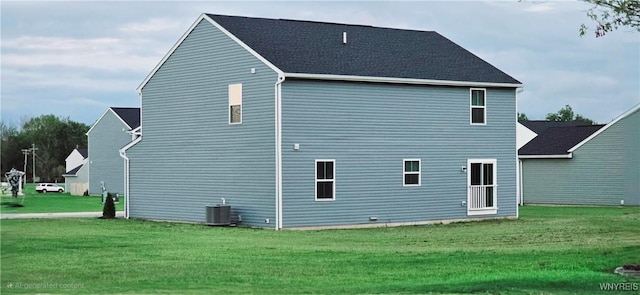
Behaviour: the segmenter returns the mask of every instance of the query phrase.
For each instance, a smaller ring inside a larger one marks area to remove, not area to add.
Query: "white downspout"
[[[521,207],[524,203],[523,186],[523,161],[521,160],[519,160],[519,178],[520,186],[519,184],[520,203]]]
[[[519,159],[517,143],[517,139],[518,135],[517,136],[518,113],[518,94],[524,92],[524,87],[516,88],[515,98],[516,114],[516,118],[515,122],[516,126],[516,148],[515,152],[516,166],[516,196],[517,194],[516,203],[516,216],[519,217],[519,208],[522,204],[522,174],[521,176],[522,170],[522,161]]]
[[[125,218],[129,220],[129,165],[129,159],[126,155],[126,150],[125,152],[124,148],[119,150],[119,154],[124,160],[124,180],[125,208]]]
[[[129,212],[130,200],[130,163],[129,159],[126,154],[126,151],[131,147],[141,141],[142,137],[141,126],[136,127],[138,128],[128,131],[132,137],[132,141],[120,149],[119,152],[120,157],[124,159],[124,178],[125,210],[125,218],[128,219],[130,218]],[[138,90],[138,95],[142,101],[142,93]],[[139,115],[142,116],[142,114]]]
[[[281,85],[285,80],[285,76],[281,73],[279,73],[277,82],[275,84],[275,136],[276,170],[276,221],[275,230],[281,230],[283,225],[282,214],[282,117],[282,104]]]
[[[126,151],[130,148],[142,140],[142,136],[138,136],[137,138],[119,150],[120,157],[124,159],[124,177],[125,193],[125,218],[127,219],[129,218],[130,190],[130,165],[128,156],[126,155]]]

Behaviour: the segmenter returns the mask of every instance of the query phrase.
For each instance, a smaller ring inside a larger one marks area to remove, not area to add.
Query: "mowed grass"
[[[0,213],[4,214],[25,213],[41,213],[64,212],[97,212],[102,211],[103,207],[101,196],[91,196],[87,197],[81,196],[71,196],[70,193],[39,193],[35,191],[36,184],[28,184],[23,191],[25,193],[24,200],[22,196],[15,198],[11,197],[10,192],[8,196],[2,196],[0,199]],[[124,211],[124,198],[120,198],[120,202],[116,206],[117,211]],[[21,207],[12,206],[17,203],[24,205]]]
[[[409,294],[447,293],[512,294],[592,294],[601,292],[601,284],[626,283],[636,287],[640,279],[612,274],[615,268],[627,263],[640,263],[640,208],[566,207],[522,207],[520,219],[417,226],[346,230],[306,231],[278,231],[242,228],[207,227],[202,225],[154,222],[137,220],[63,219],[33,220],[1,220],[1,294],[32,293],[96,294],[115,293],[140,294]],[[638,293],[621,290],[620,294]]]

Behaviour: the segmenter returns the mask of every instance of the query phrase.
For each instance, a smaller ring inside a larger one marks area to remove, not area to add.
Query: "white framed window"
[[[486,125],[486,89],[482,88],[470,88],[470,125]]]
[[[229,106],[229,124],[242,124],[242,84],[232,84],[228,86]]]
[[[421,186],[421,159],[403,159],[403,186]]]
[[[315,163],[316,174],[315,181],[315,201],[330,201],[335,200],[335,160],[316,160]]]
[[[497,159],[468,159],[467,167],[468,181],[468,194],[467,207],[468,215],[497,214]]]

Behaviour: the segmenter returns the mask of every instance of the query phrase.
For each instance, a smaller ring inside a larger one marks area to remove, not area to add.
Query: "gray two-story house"
[[[438,33],[343,24],[202,14],[140,85],[142,136],[121,150],[126,163],[127,217],[205,223],[205,207],[226,202],[238,224],[271,228],[316,228],[416,224],[469,219],[517,217],[516,146],[516,90],[521,83]]]
[[[103,189],[109,192],[123,194],[124,192],[124,162],[119,154],[119,150],[135,138],[134,131],[139,130],[140,122],[140,108],[124,107],[109,107],[91,127],[87,133],[88,139],[88,150],[90,155],[88,167],[89,189],[89,194],[103,194]]]

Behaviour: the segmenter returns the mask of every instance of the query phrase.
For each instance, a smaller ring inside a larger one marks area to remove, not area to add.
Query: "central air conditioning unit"
[[[206,224],[212,226],[227,226],[231,224],[231,207],[227,205],[218,205],[214,206],[206,206]]]

